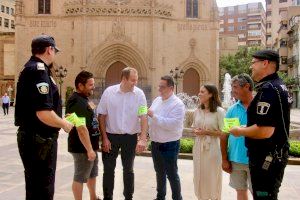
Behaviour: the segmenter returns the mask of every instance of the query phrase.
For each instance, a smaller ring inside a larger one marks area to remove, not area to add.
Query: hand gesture
[[[147,142],[147,141],[143,139],[139,139],[141,140],[138,140],[136,148],[136,152],[139,153],[141,153],[146,150]]]
[[[96,159],[96,155],[95,151],[91,150],[92,151],[87,152],[88,160],[90,161],[94,161]]]
[[[63,129],[66,133],[69,133],[72,129],[74,125],[68,121],[66,120],[64,120],[64,124]]]
[[[109,153],[111,149],[111,144],[108,138],[104,138],[106,139],[103,139],[102,144],[101,148],[102,146],[102,151],[105,152]]]
[[[223,171],[228,172],[226,173],[231,173],[232,171],[232,166],[230,161],[226,159],[227,160],[222,160],[222,167]]]
[[[154,114],[154,112],[153,111],[149,109],[147,115],[148,113],[148,116],[152,118]]]

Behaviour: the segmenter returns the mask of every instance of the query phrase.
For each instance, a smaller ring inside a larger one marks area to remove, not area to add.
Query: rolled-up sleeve
[[[101,97],[100,101],[97,107],[97,115],[107,115],[108,113],[107,105],[108,95],[108,90],[105,90],[102,96]]]

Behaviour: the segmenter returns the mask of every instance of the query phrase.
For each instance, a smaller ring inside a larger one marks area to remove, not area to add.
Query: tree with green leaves
[[[226,73],[229,73],[232,77],[239,74],[244,73],[251,74],[249,69],[252,58],[253,53],[261,49],[261,47],[259,46],[255,46],[251,47],[241,46],[238,50],[235,55],[231,55],[231,54],[225,56],[221,56],[220,59],[219,63],[220,71],[220,86],[224,82],[224,78]]]

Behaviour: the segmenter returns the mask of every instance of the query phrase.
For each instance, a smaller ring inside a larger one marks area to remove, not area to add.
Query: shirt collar
[[[120,86],[122,85],[120,84],[117,85],[117,90],[116,91],[120,93],[124,93],[123,90],[122,92]],[[134,88],[132,92],[136,94],[137,90],[137,88],[135,85]]]
[[[266,82],[270,80],[278,79],[279,77],[277,73],[272,73],[274,74],[271,74],[265,77],[259,81],[255,87],[255,88],[259,88]]]
[[[166,103],[172,100],[172,98],[173,100],[175,96],[174,92],[168,99],[164,100],[162,98],[162,102],[165,103]]]
[[[245,109],[245,107],[241,101],[239,99],[237,102],[237,105]]]

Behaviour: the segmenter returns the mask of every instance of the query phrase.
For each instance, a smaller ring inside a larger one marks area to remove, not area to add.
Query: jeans
[[[4,115],[8,115],[9,107],[9,103],[3,103],[2,106],[4,114]]]
[[[123,179],[124,187],[123,194],[126,200],[131,200],[133,196],[134,190],[134,173],[133,168],[135,155],[135,151],[137,142],[137,134],[132,135],[126,134],[113,134],[107,133],[108,138],[111,144],[111,149],[109,153],[105,152],[102,152],[102,159],[104,167],[103,180],[103,188],[104,200],[112,200],[113,198],[114,180],[115,174],[116,160],[118,156],[119,150],[121,148],[121,157],[123,169]]]
[[[169,180],[172,192],[172,200],[182,200],[181,191],[180,179],[178,173],[177,161],[179,150],[180,142],[179,141],[175,141],[163,143],[152,142],[151,145],[152,156],[155,170],[156,171],[157,191],[157,200],[165,200],[166,192],[166,178],[170,179]]]

